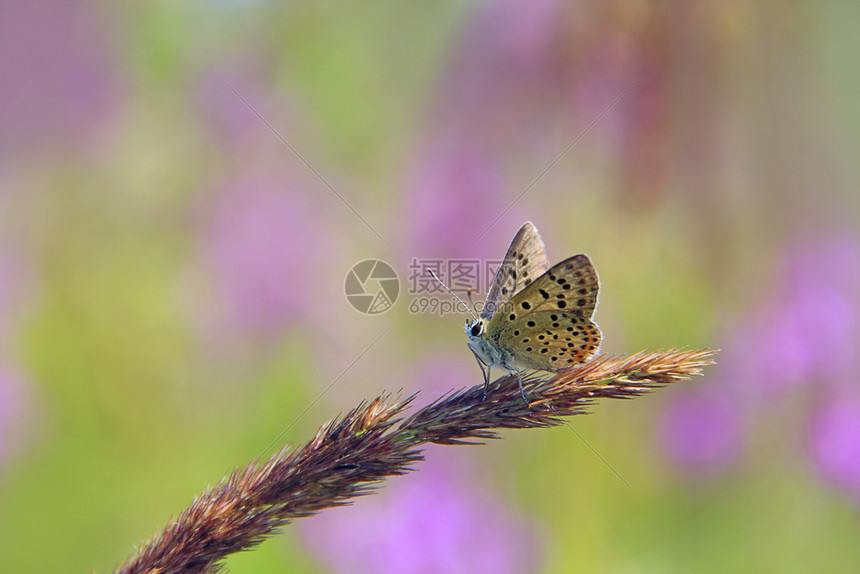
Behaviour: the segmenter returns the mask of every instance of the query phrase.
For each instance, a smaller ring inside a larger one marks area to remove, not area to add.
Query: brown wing
[[[513,367],[555,371],[586,361],[598,352],[602,339],[602,334],[598,326],[590,320],[575,313],[547,310],[524,315],[512,321],[505,321],[499,325],[498,345],[509,357],[508,364]],[[493,337],[494,333],[490,331],[487,336]]]
[[[596,271],[587,255],[576,255],[557,264],[526,287],[505,305],[508,315],[512,313],[518,315],[541,310],[556,310],[569,313],[575,313],[588,319],[592,317],[597,306],[599,290],[599,279]]]
[[[599,280],[593,266],[586,255],[577,255],[556,265],[510,299],[491,320],[487,327],[487,336],[496,341],[507,354],[511,366],[554,371],[583,362],[598,352],[602,337],[600,330],[591,320],[597,304]]]
[[[510,244],[503,261],[495,276],[480,316],[485,319],[490,317],[494,314],[496,309],[503,305],[514,295],[545,272],[548,266],[545,246],[535,226],[530,222],[526,222],[519,230]]]

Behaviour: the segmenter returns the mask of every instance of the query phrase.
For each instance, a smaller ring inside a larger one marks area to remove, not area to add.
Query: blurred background
[[[855,2],[619,1],[282,3],[254,1],[114,3],[108,2],[0,2],[0,532],[0,572],[107,572],[230,469],[287,444],[299,445],[334,415],[384,391],[420,392],[418,405],[483,380],[462,334],[464,315],[410,311],[409,264],[416,258],[500,259],[521,222],[531,219],[542,233],[551,262],[588,252],[602,277],[599,322],[609,354],[672,346],[721,348],[720,364],[700,379],[633,401],[600,404],[566,428],[512,433],[484,447],[430,448],[417,473],[389,480],[377,495],[296,523],[255,550],[228,560],[232,572],[762,572],[860,572],[860,190],[859,4]],[[344,296],[344,279],[353,264],[372,257],[388,262],[402,279],[398,300],[385,314],[361,314]]]

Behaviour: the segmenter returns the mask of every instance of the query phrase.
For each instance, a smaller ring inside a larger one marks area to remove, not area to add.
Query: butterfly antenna
[[[471,288],[467,288],[467,297],[472,308],[475,312],[477,312],[477,308],[475,303],[472,298],[472,290]]]
[[[474,320],[478,322],[478,318],[469,306],[439,278],[434,271],[428,268],[425,268],[427,272],[429,272],[434,279],[438,282],[465,307]]]

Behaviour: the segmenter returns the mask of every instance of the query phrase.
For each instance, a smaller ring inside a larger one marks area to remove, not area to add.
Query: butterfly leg
[[[484,381],[484,400],[487,397],[490,377],[490,366],[485,364],[477,354],[474,355],[481,369],[483,375]]]
[[[523,400],[527,405],[529,402],[526,397],[524,391],[522,376],[522,372],[523,371],[519,370],[514,371],[516,372],[519,384],[520,393]]]
[[[503,364],[503,366],[511,375],[516,374],[518,380],[520,393],[523,400],[526,404],[530,404],[524,392],[524,386],[522,376],[523,370],[519,369]]]

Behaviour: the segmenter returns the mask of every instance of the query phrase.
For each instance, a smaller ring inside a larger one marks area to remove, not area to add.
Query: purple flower
[[[677,398],[664,414],[659,431],[660,440],[663,448],[677,464],[688,470],[700,473],[712,473],[726,467],[736,459],[741,449],[742,439],[739,414],[735,402],[712,393],[686,394]],[[712,389],[716,389],[720,383],[712,383]]]
[[[747,323],[739,328],[730,340],[728,350],[736,354],[736,358],[727,354],[727,360],[735,360],[738,364],[736,375],[760,395],[803,384],[810,380],[813,371],[814,357],[814,350],[809,343],[791,303],[784,306],[770,306],[753,313]]]
[[[824,480],[846,491],[860,501],[860,401],[844,399],[824,406],[817,411],[813,417],[811,445],[813,461],[819,474]]]
[[[852,376],[860,366],[856,350],[860,344],[860,241],[854,235],[838,235],[830,238],[804,240],[788,251],[780,278],[759,308],[751,314],[751,319],[736,328],[733,347],[738,349],[739,377],[767,392],[819,380],[834,384]]]
[[[0,91],[0,155],[53,141],[59,136],[73,132],[77,138],[81,132],[88,133],[104,114],[109,100],[107,50],[88,2],[0,2],[0,54],[0,75],[3,79],[4,89]]]
[[[216,293],[226,302],[227,316],[223,318],[227,323],[252,332],[268,333],[282,329],[303,313],[303,309],[314,300],[314,272],[322,256],[324,227],[321,220],[297,191],[284,182],[258,177],[235,181],[216,191],[205,206],[200,240],[202,257],[214,280]]]
[[[708,389],[681,399],[665,413],[660,434],[665,451],[682,466],[693,469],[712,469],[732,461],[740,448],[741,430],[738,410],[740,403],[755,409],[757,418],[766,417],[768,408],[780,394],[800,385],[817,385],[830,395],[856,386],[856,373],[860,367],[857,350],[860,346],[860,241],[852,234],[836,234],[822,238],[807,238],[788,249],[784,264],[775,282],[759,305],[730,330],[720,362],[720,378],[706,383]],[[820,414],[813,431],[816,462],[823,475],[845,482],[850,474],[850,458],[837,458],[847,451],[840,436],[850,437],[849,417],[843,414],[830,416]],[[829,451],[828,440],[836,441]]]
[[[507,57],[511,63],[522,69],[534,68],[545,64],[545,60],[551,55],[551,45],[556,31],[561,10],[559,0],[538,0],[531,2],[521,2],[517,0],[505,0],[489,5],[485,26],[486,42],[493,46],[488,51],[488,55],[498,52]]]
[[[501,203],[500,196],[501,181],[497,168],[489,157],[472,149],[449,142],[445,144],[430,147],[422,155],[422,162],[418,168],[413,185],[408,189],[406,210],[409,214],[410,227],[406,230],[411,236],[412,257],[462,257],[470,251],[474,254],[472,243],[495,216]]]
[[[465,484],[438,455],[422,464],[418,473],[405,476],[385,489],[380,496],[364,499],[351,507],[330,510],[301,524],[303,536],[312,553],[333,572],[420,574],[441,572],[452,573],[490,573],[501,574],[536,571],[534,539],[523,519],[514,516],[487,493],[486,488]]]
[[[837,378],[851,376],[860,368],[857,351],[860,346],[860,241],[856,235],[846,234],[803,242],[787,261],[790,294],[793,313],[799,329],[810,352],[811,367],[818,375]]]
[[[242,72],[225,71],[222,69],[210,71],[199,78],[194,96],[199,105],[197,107],[204,121],[218,137],[216,139],[231,146],[233,154],[255,150],[251,139],[259,133],[261,122],[233,92],[230,86],[237,90],[245,99],[258,105],[266,100],[259,89],[259,82],[254,79],[258,74],[254,74],[255,63],[248,58],[244,61],[234,64],[233,68],[241,68]],[[278,118],[269,117],[268,121],[276,123]],[[285,104],[281,101],[276,109],[282,109]]]

